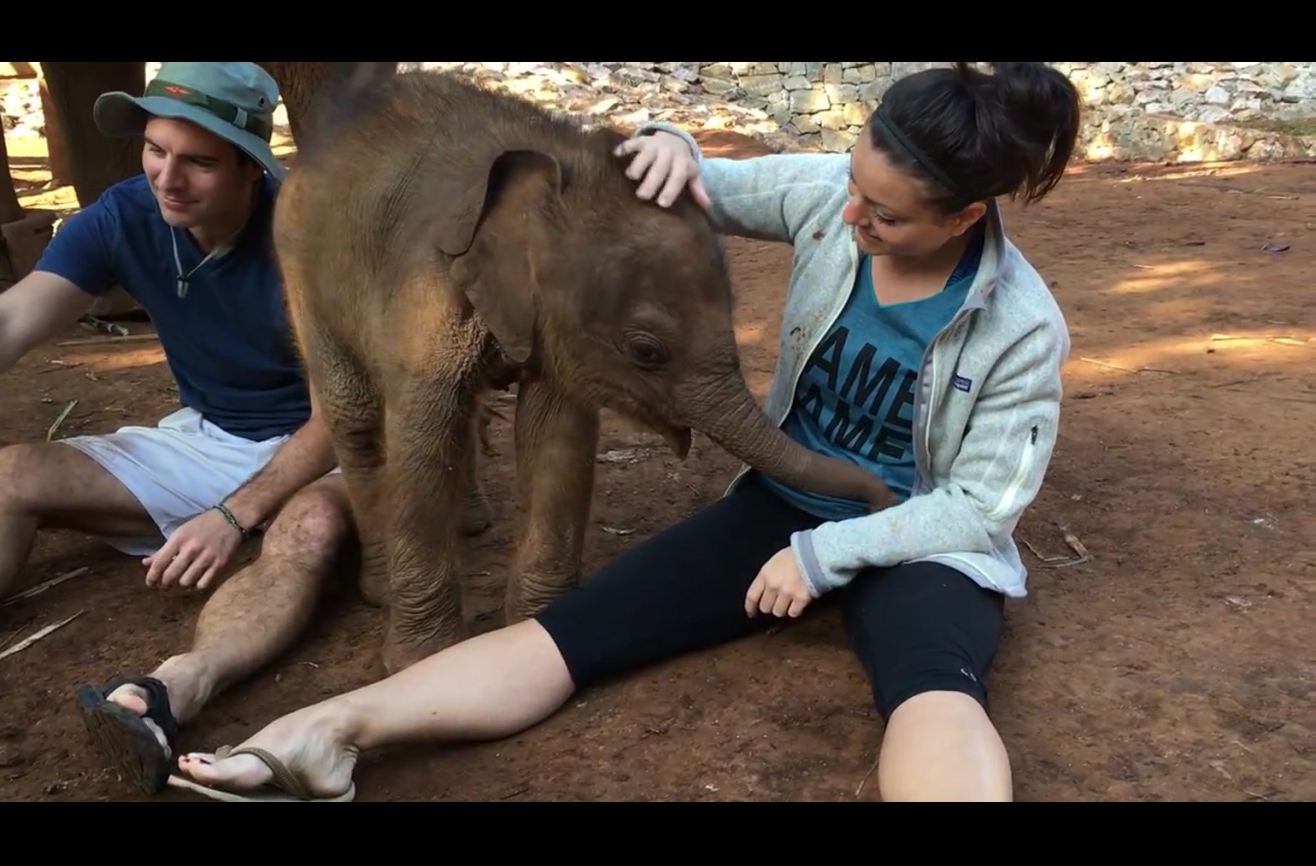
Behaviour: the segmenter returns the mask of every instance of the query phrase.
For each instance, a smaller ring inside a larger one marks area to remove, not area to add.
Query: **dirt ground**
[[[1311,505],[1316,397],[1310,374],[1316,351],[1310,289],[1316,273],[1316,167],[1236,165],[1212,168],[1078,167],[1048,203],[1026,212],[1006,208],[1015,240],[1052,282],[1074,333],[1063,434],[1046,489],[1019,532],[1031,549],[1032,597],[1010,606],[1007,635],[993,676],[994,716],[1012,755],[1019,800],[1295,801],[1316,799],[1316,735],[1311,708],[1316,680],[1316,519]],[[835,612],[826,611],[789,630],[662,666],[585,695],[537,729],[498,744],[423,749],[366,758],[357,775],[361,800],[871,800],[882,729]],[[80,613],[70,624],[0,664],[0,771],[4,800],[140,800],[95,760],[72,704],[75,688],[126,672],[143,673],[187,645],[201,599],[146,590],[141,566],[80,535],[54,534],[40,539],[24,581],[31,586],[85,567],[88,573],[0,611],[0,641],[9,644]],[[56,436],[110,431],[126,423],[152,423],[174,405],[173,384],[155,344],[60,347],[52,340],[0,379],[0,442],[40,441],[70,400],[78,401]],[[184,749],[236,743],[276,716],[371,681],[383,616],[346,593],[330,599],[302,645],[266,672],[219,698],[183,737]],[[717,497],[736,468],[733,460],[703,439],[682,465],[657,440],[609,419],[602,442],[594,521],[586,556],[595,566]],[[746,374],[761,396],[770,376],[790,254],[786,247],[730,241]],[[484,627],[494,627],[509,548],[507,507],[495,528],[472,544],[465,595]],[[1038,558],[1072,557],[1066,529],[1093,557],[1081,567],[1057,567]],[[505,459],[484,472],[495,502],[503,501],[510,480]],[[715,145],[727,154],[750,145],[725,135]],[[497,445],[509,454],[506,424],[498,424]]]

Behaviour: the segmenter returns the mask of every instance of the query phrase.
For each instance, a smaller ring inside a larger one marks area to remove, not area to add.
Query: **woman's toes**
[[[194,781],[203,785],[239,792],[255,791],[273,782],[273,774],[265,763],[251,755],[241,755],[220,760],[214,755],[198,753],[179,756],[179,769]]]

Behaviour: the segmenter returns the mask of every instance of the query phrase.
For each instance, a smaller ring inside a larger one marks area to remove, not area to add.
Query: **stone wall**
[[[1254,131],[1275,132],[1287,126],[1306,132],[1298,122],[1316,116],[1316,62],[1051,62],[1075,82],[1086,102],[1083,154],[1091,158],[1200,159],[1276,156],[1287,150],[1307,154],[1307,143],[1283,140],[1283,135],[1254,135]],[[758,110],[804,143],[833,151],[846,150],[882,94],[896,78],[937,65],[933,62],[722,62],[700,64],[698,80],[705,92]]]
[[[791,149],[846,150],[882,94],[896,78],[939,64],[935,62],[668,62],[488,63],[424,62],[415,67],[457,69],[506,89],[627,124],[655,117],[696,126],[733,129],[764,137]],[[1316,137],[1290,134],[1316,132],[1316,123],[1297,123],[1316,116],[1316,62],[1052,62],[1078,85],[1086,106],[1080,153],[1085,158],[1186,161],[1316,155]]]
[[[735,130],[760,137],[783,149],[847,150],[882,94],[898,77],[939,64],[935,62],[414,62],[403,67],[458,70],[488,84],[557,107],[625,126],[660,118],[694,128]],[[1184,161],[1316,156],[1316,74],[1316,62],[1052,62],[1078,85],[1087,107],[1079,154],[1088,159]],[[40,134],[42,123],[35,81],[10,81],[3,100],[3,126],[10,135]]]

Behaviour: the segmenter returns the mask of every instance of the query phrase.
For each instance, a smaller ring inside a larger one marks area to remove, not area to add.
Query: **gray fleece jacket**
[[[790,544],[815,597],[844,586],[863,570],[919,562],[941,563],[961,571],[982,586],[1015,598],[1025,597],[1027,573],[1013,535],[1020,518],[1039,492],[1056,442],[1062,395],[1061,369],[1071,349],[1066,322],[1046,283],[1005,235],[1000,211],[994,206],[989,210],[987,240],[979,272],[963,308],[924,354],[913,421],[917,478],[912,497],[895,507],[795,534]],[[699,158],[703,181],[713,203],[711,219],[719,233],[793,244],[795,256],[784,309],[779,358],[764,409],[779,427],[786,420],[803,366],[845,306],[854,284],[860,253],[841,215],[848,197],[848,154],[780,154],[742,160],[704,158],[693,138],[675,126],[656,122],[639,129],[637,136],[665,130],[684,138]],[[734,490],[750,468],[743,466],[727,492]]]

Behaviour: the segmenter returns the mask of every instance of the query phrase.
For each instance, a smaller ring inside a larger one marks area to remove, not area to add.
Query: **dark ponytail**
[[[1032,203],[1043,199],[1063,177],[1080,132],[1080,94],[1065,74],[1043,62],[991,62],[995,74],[985,74],[963,61],[950,68],[931,69],[905,77],[890,87],[868,125],[871,144],[899,168],[924,182],[933,205],[951,214],[975,202],[1006,196]]]

